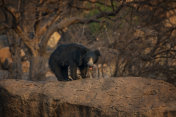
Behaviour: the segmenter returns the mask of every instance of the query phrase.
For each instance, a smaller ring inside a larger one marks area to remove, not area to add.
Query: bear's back
[[[72,43],[70,44],[63,44],[59,45],[56,49],[51,55],[49,61],[49,63],[57,61],[61,64],[62,63],[69,63],[69,61],[72,61],[75,57],[76,56],[84,56],[89,50],[89,49],[79,44]]]
[[[89,49],[82,45],[74,43],[70,43],[72,44],[63,44],[59,45],[55,51],[56,53],[61,55],[64,54],[69,54],[76,51],[76,52],[80,51],[78,52],[85,53],[89,51]]]

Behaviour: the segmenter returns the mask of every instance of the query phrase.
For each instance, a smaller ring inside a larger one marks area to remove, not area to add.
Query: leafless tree
[[[40,64],[43,64],[43,56],[45,55],[47,42],[48,42],[49,38],[54,31],[61,30],[73,24],[78,23],[82,23],[99,22],[99,20],[98,19],[102,17],[114,15],[119,12],[119,11],[121,7],[113,11],[109,12],[101,12],[95,15],[88,18],[83,15],[79,15],[81,8],[81,12],[85,10],[96,9],[98,9],[93,5],[88,5],[91,7],[88,7],[84,4],[96,4],[96,3],[104,5],[108,5],[108,3],[107,2],[103,2],[91,0],[79,0],[72,1],[66,0],[30,0],[12,0],[14,1],[8,0],[1,0],[0,2],[1,10],[0,8],[2,18],[1,23],[2,21],[1,30],[2,30],[7,32],[9,36],[9,40],[15,39],[14,40],[16,41],[11,41],[11,45],[10,46],[12,51],[17,51],[13,53],[16,54],[15,56],[19,56],[18,54],[19,49],[16,49],[16,47],[20,47],[19,43],[23,43],[28,50],[30,54],[30,80],[34,80],[38,79],[39,75],[41,77],[43,73],[43,69],[41,68]],[[17,35],[15,36],[11,37],[13,36],[11,35]],[[73,12],[76,11],[76,13]]]

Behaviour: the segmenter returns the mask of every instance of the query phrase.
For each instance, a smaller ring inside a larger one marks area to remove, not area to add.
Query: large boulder
[[[143,78],[128,77],[124,78],[118,78],[96,79],[86,79],[67,82],[36,82],[21,80],[12,80],[14,79],[2,80],[0,82],[0,117],[176,117],[176,87],[170,84],[160,80],[147,79]]]
[[[5,48],[1,48],[0,51],[0,68],[5,69],[9,69],[10,66],[12,62],[12,57],[9,47],[3,47]]]
[[[3,47],[5,48],[0,48],[0,69],[5,70],[9,70],[9,68],[10,68],[13,61],[11,51],[10,53],[10,48],[8,47]],[[22,59],[22,68],[23,72],[28,72],[29,71],[29,67],[30,65],[29,61],[25,60],[26,58],[25,57],[25,53],[21,48],[21,54],[20,55]]]

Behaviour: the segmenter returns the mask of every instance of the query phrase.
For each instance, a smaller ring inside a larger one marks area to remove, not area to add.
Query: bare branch
[[[114,12],[115,8],[114,10],[114,4],[113,0],[109,0],[111,1],[111,5]]]
[[[39,53],[35,53],[38,52],[34,50],[37,48],[34,48],[35,46],[36,45],[34,40],[30,40],[26,35],[26,33],[25,35],[23,30],[22,32],[22,29],[18,26],[14,29],[16,33],[20,36],[22,40],[25,44],[30,50],[31,52],[34,56],[38,54]]]
[[[60,17],[59,13],[57,13],[59,15],[56,15],[56,13],[54,13],[53,14],[48,17],[50,18],[45,19],[47,18],[41,19],[40,19],[39,23],[36,22],[34,27],[35,27],[36,34],[36,38],[40,38],[40,35],[44,34],[46,31],[48,27],[49,27],[54,23],[58,21]]]

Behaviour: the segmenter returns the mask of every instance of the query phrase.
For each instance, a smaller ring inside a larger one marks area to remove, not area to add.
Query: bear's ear
[[[98,50],[96,50],[94,51],[97,56],[101,56],[100,51]]]

